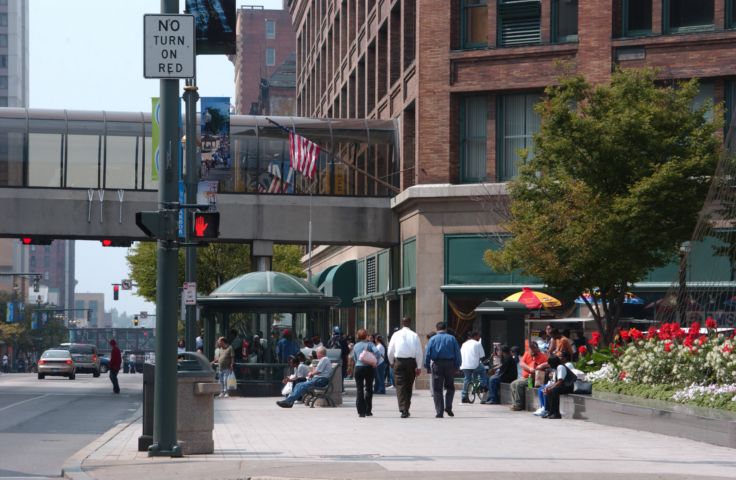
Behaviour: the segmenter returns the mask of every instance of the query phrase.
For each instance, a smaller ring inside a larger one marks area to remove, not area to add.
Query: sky
[[[147,13],[160,13],[160,0],[30,0],[30,108],[38,108],[84,110],[133,111],[150,111],[150,97],[158,96],[159,80],[143,79],[143,15]],[[113,301],[112,285],[128,277],[128,267],[125,257],[128,249],[111,247],[103,248],[99,242],[77,241],[75,272],[77,281],[76,292],[101,292],[105,294],[105,307],[108,312],[112,308],[130,315],[144,311],[154,313],[155,306],[132,292],[120,291],[120,301]],[[201,96],[234,96],[234,67],[225,56],[198,56],[197,67],[199,92]],[[262,5],[268,9],[280,8],[282,0],[236,0],[236,5]],[[180,9],[184,9],[184,0],[180,0]]]

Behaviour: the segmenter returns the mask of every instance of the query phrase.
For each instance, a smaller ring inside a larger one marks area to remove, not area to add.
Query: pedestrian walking
[[[424,366],[432,376],[433,397],[436,413],[436,418],[442,418],[446,412],[449,417],[454,417],[452,406],[455,391],[454,382],[454,374],[460,367],[462,358],[459,344],[453,335],[448,334],[445,322],[440,322],[435,325],[437,334],[429,340],[425,354]]]
[[[421,374],[419,367],[422,356],[421,344],[418,335],[411,328],[411,317],[404,317],[401,322],[403,327],[391,337],[388,348],[388,359],[394,370],[394,379],[399,409],[401,413],[401,418],[409,418],[414,379]]]
[[[219,380],[221,387],[221,392],[218,398],[225,398],[229,397],[227,384],[228,378],[232,373],[234,368],[235,358],[233,348],[225,337],[220,337],[218,341],[218,345],[220,348],[220,352],[217,361],[219,368]]]
[[[130,353],[128,361],[129,361],[129,373],[134,374],[136,373],[136,356],[134,353]]]
[[[372,416],[372,399],[374,391],[373,385],[375,373],[375,369],[365,357],[363,352],[367,351],[374,356],[372,360],[376,361],[379,354],[378,348],[369,340],[366,330],[362,328],[357,331],[357,341],[352,352],[352,358],[355,364],[354,371],[354,376],[356,384],[356,406],[359,417]]]
[[[122,365],[122,357],[121,352],[117,345],[116,339],[111,339],[109,343],[112,348],[110,356],[109,369],[109,376],[113,386],[113,391],[116,395],[120,393],[120,389],[118,381],[118,374],[120,369]]]
[[[386,394],[386,389],[385,381],[386,375],[386,371],[388,367],[388,363],[386,360],[386,351],[382,336],[378,334],[372,335],[374,344],[378,352],[378,364],[375,371],[375,379],[374,392],[377,394]]]

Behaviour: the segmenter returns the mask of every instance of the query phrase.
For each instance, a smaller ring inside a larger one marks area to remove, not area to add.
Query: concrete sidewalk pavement
[[[400,419],[395,396],[391,392],[387,395],[374,395],[373,417],[359,418],[354,407],[354,396],[346,397],[343,407],[310,409],[298,404],[288,410],[275,405],[276,398],[232,398],[215,401],[215,454],[175,458],[149,458],[146,453],[137,451],[137,439],[141,432],[140,418],[135,418],[112,429],[67,461],[64,470],[65,477],[79,480],[98,479],[113,480],[186,478],[191,479],[377,479],[462,479],[466,478],[536,480],[550,474],[563,474],[565,479],[662,478],[675,479],[736,478],[736,450],[678,438],[600,425],[577,420],[549,420],[536,417],[527,412],[511,412],[507,406],[472,405],[459,403],[459,392],[454,406],[455,418],[435,419],[432,400],[427,391],[415,392],[410,419]]]

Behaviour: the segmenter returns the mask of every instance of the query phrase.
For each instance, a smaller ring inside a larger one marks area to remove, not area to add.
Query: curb
[[[117,435],[142,417],[142,405],[134,414],[119,423],[104,433],[98,438],[78,451],[66,460],[63,465],[61,471],[61,477],[73,480],[96,480],[84,472],[82,465],[85,460],[96,451],[117,436]]]

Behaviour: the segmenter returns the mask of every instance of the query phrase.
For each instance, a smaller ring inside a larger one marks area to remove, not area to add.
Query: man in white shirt
[[[487,387],[487,378],[484,365],[481,363],[481,359],[486,356],[482,345],[480,341],[480,332],[474,331],[469,334],[469,338],[461,345],[461,354],[462,362],[460,368],[464,376],[464,380],[461,398],[461,403],[469,403],[468,396],[468,389],[471,382],[474,378],[480,378],[484,387]]]
[[[404,317],[401,322],[403,328],[392,335],[388,348],[388,359],[394,370],[394,379],[401,419],[411,416],[409,412],[413,390],[414,379],[421,373],[419,366],[423,357],[421,345],[418,335],[411,328],[411,317]]]

